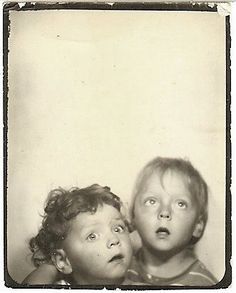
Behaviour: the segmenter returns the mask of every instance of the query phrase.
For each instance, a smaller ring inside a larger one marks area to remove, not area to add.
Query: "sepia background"
[[[10,24],[8,78],[9,83],[8,120],[8,181],[7,204],[7,265],[10,276],[20,283],[33,268],[28,247],[28,240],[36,234],[40,225],[44,202],[49,191],[59,186],[66,188],[73,186],[83,187],[95,183],[111,186],[113,192],[119,195],[125,203],[128,203],[137,174],[144,164],[155,156],[166,156],[188,158],[198,168],[210,187],[209,219],[205,233],[197,248],[199,257],[219,280],[223,277],[225,270],[224,262],[225,246],[224,214],[225,210],[225,92],[226,85],[225,74],[225,18],[213,12],[107,11],[88,11],[82,10],[48,11],[10,11]]]

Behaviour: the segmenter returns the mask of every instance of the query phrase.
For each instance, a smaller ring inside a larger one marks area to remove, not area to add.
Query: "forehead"
[[[95,213],[88,212],[84,212],[80,213],[73,219],[72,224],[72,230],[73,228],[77,230],[93,225],[107,225],[113,220],[119,219],[121,218],[121,214],[120,213],[117,209],[112,206],[105,204],[102,205],[104,206],[98,206],[98,207]]]
[[[139,194],[145,193],[145,192],[149,191],[158,192],[164,190],[172,194],[184,193],[186,195],[190,196],[191,194],[190,190],[189,189],[188,179],[186,175],[179,172],[175,170],[167,170],[163,173],[158,170],[153,172],[145,179],[142,182]]]

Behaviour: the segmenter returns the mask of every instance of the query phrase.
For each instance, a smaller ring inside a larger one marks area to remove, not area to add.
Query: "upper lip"
[[[169,235],[170,233],[170,232],[167,228],[163,227],[159,227],[156,231],[156,233],[165,233]]]
[[[124,257],[124,255],[120,253],[119,253],[117,254],[116,254],[108,261],[109,263],[115,260],[123,259]]]

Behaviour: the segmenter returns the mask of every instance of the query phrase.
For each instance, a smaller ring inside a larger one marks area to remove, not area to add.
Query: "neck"
[[[172,252],[155,251],[147,247],[143,246],[141,250],[141,260],[147,273],[162,278],[170,278],[178,275],[184,272],[196,259],[193,252],[190,248],[185,248],[184,250]]]

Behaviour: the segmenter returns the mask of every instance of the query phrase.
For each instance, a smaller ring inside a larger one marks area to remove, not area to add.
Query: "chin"
[[[160,253],[170,252],[176,249],[175,248],[175,247],[168,245],[164,243],[160,244],[154,245],[153,244],[151,248],[153,252]]]
[[[157,254],[160,253],[158,254],[163,254],[172,252],[174,250],[170,248],[163,248],[157,247],[159,248],[154,248],[154,252],[155,250]]]
[[[118,276],[111,276],[104,279],[107,281],[104,281],[104,285],[114,285],[121,284],[124,277],[124,273],[122,276],[122,274]]]
[[[117,270],[115,269],[112,271],[109,277],[111,279],[120,279],[124,277],[127,270],[128,269],[122,268],[118,269]]]

